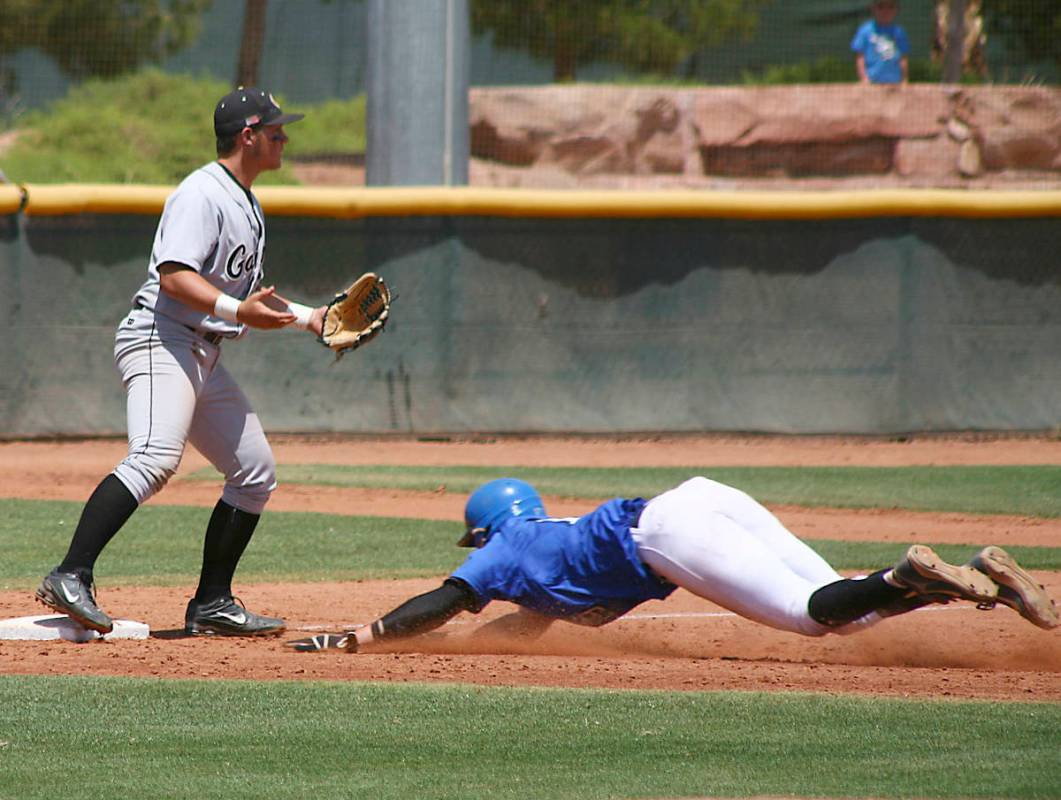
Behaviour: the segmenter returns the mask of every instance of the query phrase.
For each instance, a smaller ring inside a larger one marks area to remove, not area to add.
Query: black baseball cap
[[[256,87],[240,87],[219,99],[214,112],[214,123],[215,135],[219,137],[235,135],[245,128],[258,125],[282,125],[298,121],[304,118],[304,114],[284,114],[271,94]]]

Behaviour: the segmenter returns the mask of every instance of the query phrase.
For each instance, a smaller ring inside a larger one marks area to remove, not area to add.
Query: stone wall
[[[844,84],[764,87],[672,88],[591,85],[477,88],[471,90],[470,113],[472,157],[472,185],[555,187],[814,188],[818,187],[1061,188],[1061,90],[1046,87],[909,85],[904,87]]]

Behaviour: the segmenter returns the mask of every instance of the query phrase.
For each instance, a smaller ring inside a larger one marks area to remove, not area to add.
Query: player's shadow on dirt
[[[185,631],[183,627],[175,629],[151,630],[150,637],[154,639],[167,640],[176,640],[190,638],[194,637]]]

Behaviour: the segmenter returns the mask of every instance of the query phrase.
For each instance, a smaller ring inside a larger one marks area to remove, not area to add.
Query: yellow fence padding
[[[722,218],[782,220],[920,216],[991,218],[1016,218],[1061,216],[1061,191],[864,190],[860,191],[693,191],[689,190],[611,191],[509,189],[465,187],[373,187],[327,188],[261,186],[254,191],[268,215],[341,218],[400,216],[468,216],[602,218]],[[173,186],[79,184],[26,185],[28,200],[26,214],[48,216],[88,213],[158,215]],[[0,193],[0,210],[7,210],[8,192]],[[19,207],[13,198],[11,211]]]
[[[32,216],[58,216],[88,213],[95,214],[134,214],[159,215],[165,200],[175,187],[171,186],[92,184],[27,184],[25,188],[28,196],[25,212]]]
[[[11,214],[16,212],[22,207],[23,196],[19,187],[14,185],[6,184],[0,186],[0,214]]]

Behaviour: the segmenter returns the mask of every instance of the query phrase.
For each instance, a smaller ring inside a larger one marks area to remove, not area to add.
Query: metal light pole
[[[468,129],[469,19],[468,0],[368,0],[366,184],[371,185],[464,185],[468,180],[469,133]]]

